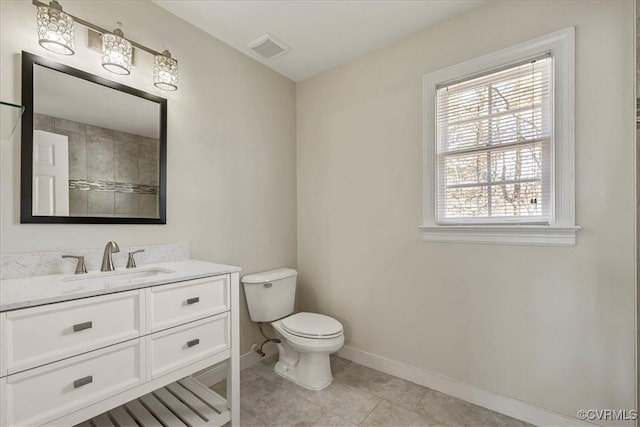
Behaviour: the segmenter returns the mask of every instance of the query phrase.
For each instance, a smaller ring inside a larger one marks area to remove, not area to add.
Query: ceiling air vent
[[[266,33],[246,45],[248,47],[266,59],[271,59],[286,53],[290,50],[290,47],[270,34]]]

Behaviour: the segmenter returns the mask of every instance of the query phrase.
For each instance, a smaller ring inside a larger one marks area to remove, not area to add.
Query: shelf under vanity
[[[230,421],[231,416],[225,399],[193,378],[187,377],[155,391],[77,425],[76,427],[118,427],[127,426],[160,427],[167,426],[184,427],[219,426]]]
[[[0,426],[12,426],[97,425],[194,425],[219,426],[231,421],[232,425],[239,425],[239,351],[238,298],[239,268],[193,260],[182,260],[144,265],[138,269],[105,273],[97,272],[81,275],[59,274],[0,280],[0,330],[2,337],[0,353]],[[224,360],[228,368],[228,401],[190,376]],[[124,424],[118,420],[135,420]]]

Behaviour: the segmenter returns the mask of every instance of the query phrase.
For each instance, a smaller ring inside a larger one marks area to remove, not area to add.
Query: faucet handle
[[[74,274],[83,274],[87,273],[86,264],[85,266],[84,256],[66,255],[62,255],[62,258],[72,258],[77,260],[76,268]]]
[[[137,268],[134,256],[134,254],[143,252],[146,250],[142,249],[140,249],[135,251],[129,252],[128,257],[126,268]]]

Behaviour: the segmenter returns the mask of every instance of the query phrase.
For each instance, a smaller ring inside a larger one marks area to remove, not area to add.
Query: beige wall
[[[0,9],[0,97],[3,101],[20,102],[20,51],[25,50],[143,90],[168,98],[168,194],[167,225],[19,225],[19,129],[10,141],[0,141],[0,250],[3,254],[46,250],[102,247],[109,239],[125,245],[189,241],[195,258],[242,266],[245,273],[283,266],[296,266],[295,91],[294,83],[147,1],[77,1],[62,3],[68,11],[106,28],[112,28],[117,20],[123,21],[125,34],[133,39],[158,50],[167,43],[180,65],[179,91],[173,93],[156,90],[151,84],[152,56],[144,54],[136,55],[139,62],[129,77],[114,76],[101,68],[99,54],[86,49],[84,28],[77,26],[77,54],[69,58],[48,53],[37,45],[35,16],[36,12],[30,1],[1,1]],[[250,324],[243,302],[242,325],[242,351],[248,351],[251,343],[259,341],[257,329]]]
[[[634,398],[634,114],[633,11],[633,1],[570,1],[494,1],[404,40],[298,84],[297,99],[298,247],[302,308],[333,315],[345,324],[348,345],[575,417],[578,408],[634,408]],[[571,26],[576,25],[576,159],[577,221],[582,227],[575,248],[498,246],[424,243],[418,230],[422,216],[422,122],[421,79],[425,73]]]

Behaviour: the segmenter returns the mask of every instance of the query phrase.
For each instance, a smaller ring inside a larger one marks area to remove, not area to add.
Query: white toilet
[[[343,346],[344,336],[342,324],[329,316],[313,313],[304,312],[293,314],[295,299],[297,270],[282,268],[275,270],[244,276],[242,280],[251,319],[255,322],[270,322],[281,342],[276,344],[279,352],[279,359],[275,366],[275,373],[307,389],[320,390],[328,386],[333,381],[329,355],[337,351]]]

